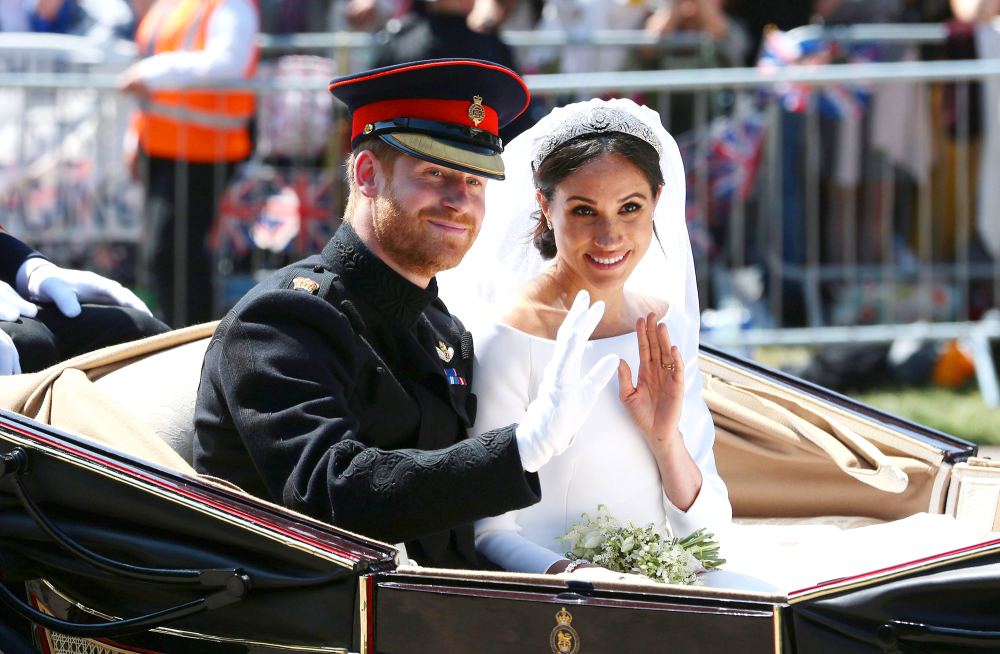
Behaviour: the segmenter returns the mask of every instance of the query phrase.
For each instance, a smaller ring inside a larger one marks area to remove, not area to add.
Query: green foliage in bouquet
[[[636,527],[630,522],[624,527],[608,511],[604,504],[598,506],[596,518],[584,512],[582,521],[575,524],[559,539],[569,544],[567,557],[582,559],[616,572],[640,574],[657,581],[674,584],[698,585],[698,573],[719,568],[726,560],[719,558],[719,545],[712,533],[702,528],[683,538],[675,538],[658,530],[651,524],[644,527]]]

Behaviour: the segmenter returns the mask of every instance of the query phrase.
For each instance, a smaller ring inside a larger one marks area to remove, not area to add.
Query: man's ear
[[[368,150],[361,150],[353,160],[353,174],[356,188],[361,195],[370,199],[378,196],[383,175],[381,165],[374,153]]]

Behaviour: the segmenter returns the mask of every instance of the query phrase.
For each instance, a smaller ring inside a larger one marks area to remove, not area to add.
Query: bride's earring
[[[547,230],[552,231],[552,226],[551,222],[548,218],[546,215],[545,220]]]

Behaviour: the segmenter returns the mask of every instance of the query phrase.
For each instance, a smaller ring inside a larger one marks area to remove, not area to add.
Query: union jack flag
[[[333,235],[339,223],[334,214],[335,191],[338,183],[335,174],[327,170],[298,170],[291,183],[299,198],[299,216],[301,225],[296,246],[300,254],[306,254],[316,252],[322,249]]]
[[[247,256],[253,248],[253,241],[250,231],[262,207],[264,198],[260,181],[251,167],[243,167],[238,170],[234,179],[227,188],[221,200],[218,216],[209,240],[210,249],[215,253],[233,258],[241,258]]]
[[[220,207],[219,216],[209,245],[214,252],[237,258],[247,257],[255,248],[273,252],[300,255],[310,254],[322,249],[336,229],[333,204],[336,179],[332,172],[315,169],[297,169],[289,172],[260,166],[243,168],[224,194]]]
[[[732,116],[718,118],[711,124],[709,141],[711,145],[708,158],[708,166],[711,192],[714,198],[730,200],[735,196],[742,202],[748,198],[756,178],[765,132],[764,113],[748,103],[738,104]]]
[[[819,66],[836,61],[862,63],[880,60],[884,54],[878,45],[860,44],[845,46],[820,38],[799,38],[794,31],[788,32],[774,29],[767,33],[764,40],[762,52],[758,60],[758,68],[765,73],[774,72],[788,66]],[[806,112],[814,100],[821,115],[832,118],[844,118],[856,120],[862,118],[870,100],[870,90],[861,84],[833,84],[815,88],[810,84],[799,82],[775,84],[775,91],[786,111],[797,113]]]

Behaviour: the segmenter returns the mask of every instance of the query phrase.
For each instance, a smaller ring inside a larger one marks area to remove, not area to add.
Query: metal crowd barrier
[[[598,29],[568,31],[546,30],[501,30],[501,38],[513,48],[521,48],[576,45],[591,45],[597,47],[646,47],[655,46],[671,49],[699,48],[714,42],[711,37],[696,32],[680,32],[660,37],[640,30],[617,30]],[[876,24],[829,26],[809,25],[796,28],[794,32],[803,36],[827,38],[842,42],[872,41],[905,45],[940,43],[947,36],[944,24],[928,24]],[[380,47],[382,37],[378,33],[358,32],[317,32],[294,34],[261,34],[257,41],[263,53],[274,51],[325,51],[329,53],[350,50],[368,50]]]
[[[967,340],[976,354],[980,386],[988,402],[997,402],[997,381],[988,357],[988,340],[1000,338],[1000,320],[988,318],[988,308],[1000,306],[1000,257],[982,252],[974,189],[990,175],[977,172],[980,142],[970,121],[975,86],[1000,79],[1000,61],[903,62],[792,66],[771,72],[742,68],[526,76],[534,96],[549,105],[602,93],[636,97],[658,109],[684,150],[688,174],[688,205],[703,307],[707,309],[705,340],[728,346],[891,341],[901,337]],[[115,155],[131,104],[116,92],[117,74],[90,62],[52,72],[0,72],[0,108],[36,105],[37,119],[9,111],[0,121],[0,178],[0,201],[8,228],[65,252],[82,266],[98,244],[113,241],[123,254],[114,272],[137,279],[135,257],[126,253],[143,238],[137,196]],[[257,156],[235,181],[213,238],[223,289],[216,302],[224,310],[260,271],[316,248],[335,226],[344,197],[339,166],[344,152],[344,115],[331,103],[325,151],[309,159]],[[324,92],[316,81],[276,76],[226,88],[252,88],[262,99],[313,97]],[[881,32],[880,40],[910,43],[941,41],[941,26],[910,26],[894,33],[888,26],[855,26],[837,38],[865,40]],[[367,47],[370,36],[326,34],[264,39],[278,47]],[[820,100],[826,91],[852,97],[858,114],[853,118],[824,116]],[[42,138],[34,135],[46,122],[38,98],[44,98],[57,125]],[[789,97],[806,97],[800,114],[783,108]],[[949,101],[955,121],[944,129],[939,109]],[[554,36],[537,32],[524,42],[549,44]],[[887,125],[898,127],[894,141],[875,128]],[[65,205],[46,214],[37,207],[53,201]],[[82,191],[66,183],[81,178],[91,185]],[[616,46],[628,39],[596,34]],[[290,212],[298,217],[295,226],[282,221]],[[88,110],[66,109],[84,101]],[[640,43],[649,37],[631,34]]]

